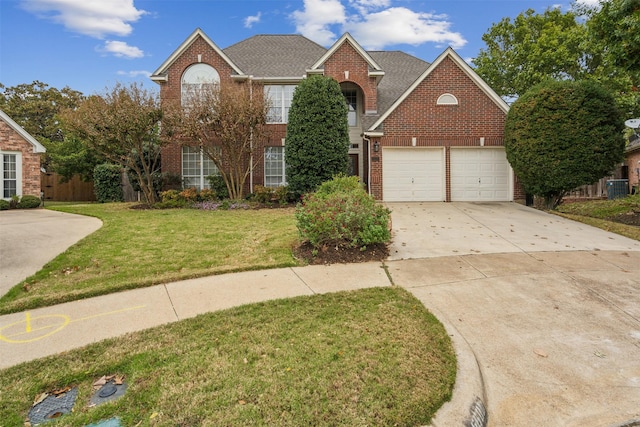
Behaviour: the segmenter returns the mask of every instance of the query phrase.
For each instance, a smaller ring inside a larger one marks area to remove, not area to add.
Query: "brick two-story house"
[[[41,186],[41,177],[40,154],[46,151],[45,147],[0,109],[0,199],[10,200],[14,196],[32,195],[40,198]]]
[[[525,198],[506,159],[503,143],[503,129],[508,106],[469,66],[454,50],[448,48],[431,64],[400,51],[365,51],[348,32],[327,49],[300,35],[257,35],[221,50],[201,29],[196,29],[150,77],[160,85],[161,99],[177,101],[194,84],[213,82],[221,85],[253,81],[262,84],[272,104],[269,116],[269,140],[258,150],[265,155],[252,172],[250,185],[278,186],[286,182],[284,150],[288,112],[296,85],[307,76],[320,74],[334,78],[340,85],[349,107],[351,173],[357,175],[377,199],[387,201],[508,201]],[[205,177],[215,171],[215,166],[196,149],[176,144],[169,145],[163,152],[163,171],[181,174],[185,186],[206,187]]]

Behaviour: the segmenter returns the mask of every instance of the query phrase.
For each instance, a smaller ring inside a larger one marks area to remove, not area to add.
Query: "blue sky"
[[[569,10],[570,0],[256,0],[0,0],[0,83],[11,86],[38,80],[58,89],[68,86],[85,94],[102,93],[117,82],[125,84],[136,81],[151,89],[157,86],[147,78],[198,26],[222,49],[256,34],[301,34],[327,47],[347,30],[368,50],[401,50],[430,62],[448,46],[452,46],[463,58],[469,60],[485,47],[481,37],[491,26],[505,17],[513,18],[530,7],[540,13],[551,6]],[[592,3],[598,0],[577,0],[584,3]]]

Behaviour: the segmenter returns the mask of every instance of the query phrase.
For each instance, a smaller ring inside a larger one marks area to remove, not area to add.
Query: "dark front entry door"
[[[349,154],[349,158],[350,162],[349,161],[348,175],[351,176],[359,176],[359,159],[358,154]]]

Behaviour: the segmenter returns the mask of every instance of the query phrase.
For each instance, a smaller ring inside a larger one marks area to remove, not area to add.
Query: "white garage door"
[[[452,148],[450,151],[451,201],[508,201],[512,200],[510,189],[510,179],[511,171],[503,148]]]
[[[388,201],[444,201],[444,169],[443,165],[444,151],[440,148],[383,148],[383,200]]]

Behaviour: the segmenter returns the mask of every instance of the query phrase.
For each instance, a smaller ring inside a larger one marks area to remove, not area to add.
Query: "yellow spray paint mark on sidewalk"
[[[112,315],[143,308],[147,305],[141,305],[113,311],[101,313],[72,320],[68,315],[62,314],[56,314],[36,316],[32,316],[30,312],[25,312],[25,319],[0,327],[0,340],[8,343],[15,344],[29,343],[35,341],[48,337],[60,331],[66,327],[71,323],[79,322],[100,317]]]
[[[31,323],[30,312],[26,312],[26,332],[29,333],[31,332]]]

